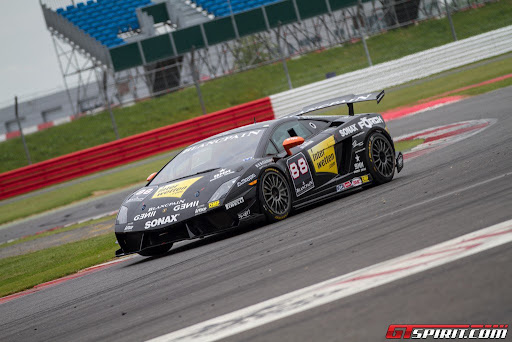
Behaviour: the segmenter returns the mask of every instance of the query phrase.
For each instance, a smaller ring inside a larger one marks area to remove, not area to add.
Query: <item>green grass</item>
[[[78,272],[80,270],[113,259],[115,251],[118,247],[115,243],[115,237],[113,233],[104,235],[59,246],[19,256],[0,259],[0,297],[24,290],[45,282]]]
[[[281,62],[206,82],[201,86],[208,113],[260,98],[287,89],[287,85]],[[67,124],[26,136],[33,163],[114,140],[114,136],[108,114],[102,113],[95,116],[88,116]],[[119,127],[120,136],[124,137],[194,117],[201,113],[195,89],[191,87],[161,97],[138,103],[130,107],[114,109],[114,114]],[[436,20],[429,20],[418,25],[392,31],[368,39],[368,45],[374,64],[395,59],[416,52],[452,41],[447,18]],[[287,61],[294,87],[323,79],[326,73],[331,71],[341,74],[368,66],[361,42],[312,53]],[[484,32],[511,24],[512,10],[512,0],[502,0],[477,9],[454,13],[453,19],[459,39]],[[17,138],[0,143],[0,173],[27,165],[21,140]]]
[[[159,170],[169,159],[160,159],[149,163],[127,168],[111,174],[101,176],[68,186],[64,189],[57,189],[7,204],[0,205],[0,224],[23,218],[63,206],[92,196],[97,193],[121,188],[137,184],[143,186],[148,175]],[[171,157],[172,152],[165,153]]]
[[[423,143],[424,141],[424,139],[416,139],[412,140],[408,140],[397,142],[395,142],[395,150],[401,152],[406,152]]]
[[[93,225],[115,219],[116,215],[113,215],[105,217],[99,219],[87,221],[82,223],[76,224],[70,226],[57,229],[27,236],[8,243],[0,244],[0,249],[8,247],[14,245],[23,243],[45,237],[62,233],[84,227],[85,226]]]

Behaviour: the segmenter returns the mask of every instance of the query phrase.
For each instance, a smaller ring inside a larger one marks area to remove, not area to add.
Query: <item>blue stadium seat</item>
[[[119,38],[117,34],[136,30],[140,28],[135,9],[144,6],[151,4],[151,0],[84,0],[84,2],[77,3],[76,7],[71,5],[64,8],[57,9],[56,12],[89,35],[108,47],[113,47],[121,45],[125,43],[123,39]]]

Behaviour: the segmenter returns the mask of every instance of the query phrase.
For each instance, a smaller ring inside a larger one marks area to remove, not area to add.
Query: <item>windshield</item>
[[[179,154],[169,163],[163,169],[154,179],[150,184],[158,184],[170,182],[170,181],[214,169],[221,168],[243,161],[245,159],[254,157],[258,145],[260,140],[263,135],[264,129],[251,130],[240,132],[201,142],[190,146],[184,150]]]

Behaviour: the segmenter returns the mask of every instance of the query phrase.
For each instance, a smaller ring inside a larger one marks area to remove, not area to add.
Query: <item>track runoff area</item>
[[[282,222],[176,251],[163,258],[144,258],[136,256],[98,267],[101,271],[71,280],[0,304],[0,340],[10,340],[16,336],[24,340],[65,340],[71,337],[91,340],[160,341],[253,341],[431,339],[509,339],[510,307],[512,220],[510,213],[512,176],[512,164],[507,155],[510,145],[507,133],[512,129],[512,118],[507,111],[512,107],[511,87],[391,122],[389,127],[396,140],[423,139],[422,143],[405,155],[405,170],[388,184],[302,211]],[[117,319],[112,306],[124,311]],[[179,296],[168,302],[166,297],[173,294]]]

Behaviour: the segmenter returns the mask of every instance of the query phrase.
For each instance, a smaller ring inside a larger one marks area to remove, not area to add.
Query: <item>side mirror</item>
[[[283,146],[287,154],[290,156],[292,155],[291,151],[291,148],[301,145],[303,142],[304,144],[304,138],[297,136],[296,137],[292,137],[288,138],[283,141]]]
[[[157,172],[155,172],[151,174],[147,177],[147,180],[148,182],[152,180],[157,174]]]

